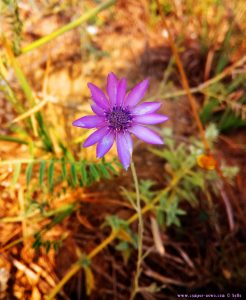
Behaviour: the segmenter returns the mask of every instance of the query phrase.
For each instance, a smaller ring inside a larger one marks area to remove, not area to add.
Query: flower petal
[[[98,142],[104,137],[108,130],[108,129],[105,125],[105,127],[100,128],[90,135],[85,141],[83,145],[83,147],[86,147],[84,148],[91,146],[96,143]]]
[[[127,86],[127,82],[126,78],[122,78],[118,83],[117,90],[117,96],[116,103],[119,107],[120,106],[123,104],[125,98]]]
[[[98,106],[102,108],[103,109],[107,109],[109,108],[109,104],[107,99],[105,95],[102,90],[98,88],[98,87],[91,83],[88,83],[88,86],[90,90],[92,98]]]
[[[124,134],[127,144],[130,154],[131,155],[132,155],[133,149],[133,143],[130,133],[126,131]]]
[[[91,103],[91,108],[93,112],[99,116],[104,116],[104,110],[101,108],[95,103],[93,103],[92,105]]]
[[[128,129],[128,131],[129,131],[135,135],[140,139],[150,144],[163,144],[163,140],[153,131],[148,128],[145,127],[140,125],[134,125],[134,126]]]
[[[147,79],[145,79],[145,80],[136,85],[130,92],[127,96],[125,102],[125,106],[135,106],[144,96],[147,90],[149,84],[149,80]]]
[[[144,124],[156,124],[164,122],[168,120],[168,117],[164,115],[158,114],[153,113],[153,114],[138,115],[134,117],[134,122]]]
[[[75,126],[85,128],[95,128],[100,126],[103,125],[104,121],[104,118],[97,116],[85,116],[76,120],[72,123],[74,127]]]
[[[116,103],[117,91],[118,81],[119,81],[116,76],[113,72],[112,72],[108,74],[107,81],[107,92],[109,97],[110,103],[113,107]]]
[[[114,142],[114,135],[111,131],[106,135],[98,142],[96,151],[97,153],[97,158],[102,158],[111,148]]]
[[[144,102],[139,105],[135,107],[131,110],[132,112],[132,114],[140,115],[154,112],[160,108],[161,107],[161,103],[159,102]]]
[[[121,162],[125,170],[127,170],[130,164],[131,159],[131,155],[129,149],[128,144],[125,137],[123,133],[118,133],[116,137],[116,142],[118,155]]]

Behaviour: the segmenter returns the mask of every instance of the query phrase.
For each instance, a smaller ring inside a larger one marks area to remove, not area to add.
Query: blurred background
[[[157,129],[165,142],[165,146],[151,146],[135,139],[133,157],[138,175],[144,226],[142,267],[135,299],[177,299],[179,294],[204,294],[241,293],[242,299],[246,284],[246,234],[245,230],[246,190],[246,137],[245,133],[246,119],[246,1],[208,0],[118,0],[64,0],[1,0],[0,5],[0,232],[0,299],[111,299],[128,300],[133,292],[133,280],[136,270],[138,241],[137,234],[137,220],[134,205],[136,198],[131,171],[125,172],[118,161],[115,147],[101,160],[96,159],[95,147],[82,148],[82,143],[92,131],[72,127],[72,121],[90,113],[91,100],[87,83],[92,82],[105,91],[107,74],[112,71],[120,78],[127,77],[129,89],[146,78],[150,78],[150,87],[144,99],[163,102],[160,112],[169,116],[169,120]],[[195,113],[190,106],[195,102]]]

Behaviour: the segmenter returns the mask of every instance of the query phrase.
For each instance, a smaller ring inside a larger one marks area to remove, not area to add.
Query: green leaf
[[[105,165],[113,174],[117,175],[118,173],[116,169],[114,168],[113,163],[105,163]]]
[[[210,99],[205,105],[202,110],[200,114],[201,121],[204,123],[208,122],[211,118],[213,114],[214,109],[218,107],[220,103],[219,102],[217,99],[211,98]]]
[[[32,245],[32,249],[33,247],[36,251],[37,250],[42,246],[42,240],[40,232],[37,232],[34,236],[35,239]]]
[[[52,241],[48,240],[46,241],[45,241],[44,245],[46,252],[46,254],[50,251],[51,247],[51,242]]]
[[[109,179],[110,178],[110,174],[107,169],[105,165],[102,163],[100,164],[98,164],[98,168],[99,168],[103,177]]]
[[[100,175],[95,165],[94,164],[90,164],[89,168],[92,176],[95,181],[98,181],[100,177]]]
[[[16,184],[18,180],[20,174],[21,168],[21,164],[19,161],[15,166],[14,174],[13,177],[11,185],[11,187],[14,187]]]
[[[43,118],[40,112],[37,112],[35,115],[37,121],[39,126],[38,130],[40,138],[41,138],[44,146],[47,151],[52,152],[53,152],[53,147],[52,142],[45,124],[43,120]]]
[[[203,191],[205,187],[205,185],[204,178],[202,176],[198,176],[198,174],[197,173],[193,173],[192,171],[191,176],[187,176],[186,179],[186,180],[194,186],[200,187]]]
[[[28,186],[31,180],[32,175],[33,163],[29,163],[27,166],[26,171],[26,183]]]
[[[61,161],[61,165],[62,177],[63,180],[66,179],[67,173],[65,160],[64,159]]]
[[[107,224],[111,226],[112,230],[119,230],[121,228],[125,229],[129,228],[129,226],[126,220],[124,220],[115,215],[111,215],[106,217],[106,224]]]
[[[116,246],[116,250],[120,251],[124,251],[129,249],[129,245],[128,242],[124,241],[122,241]]]
[[[77,185],[77,178],[76,165],[75,163],[71,163],[71,171],[72,179],[72,183],[74,187]]]
[[[51,222],[47,225],[47,229],[49,229],[56,225],[61,223],[64,219],[72,213],[75,207],[74,203],[73,205],[72,203],[61,208],[57,213]]]
[[[56,253],[62,245],[62,241],[60,240],[54,242],[53,247]]]
[[[39,185],[42,186],[43,184],[45,169],[46,162],[45,161],[41,161],[40,165],[39,176]]]
[[[50,189],[54,188],[53,187],[53,183],[54,171],[54,163],[53,159],[50,163],[48,170],[48,184]]]
[[[180,215],[184,215],[187,213],[183,210],[178,208],[179,202],[178,204],[178,199],[176,196],[173,198],[169,198],[169,205],[165,208],[166,216],[166,225],[169,226],[173,224],[177,225],[175,226],[180,226],[180,222],[179,217]],[[172,201],[171,203],[170,201],[171,199]]]
[[[221,73],[227,64],[228,64],[229,60],[228,50],[227,50],[229,47],[232,34],[233,30],[232,23],[228,24],[230,25],[226,34],[223,41],[222,45],[220,49],[221,53],[219,57],[217,59],[217,65],[215,69],[215,74],[217,74]]]
[[[86,166],[84,162],[81,162],[80,167],[81,176],[82,180],[84,186],[88,185],[88,174],[87,176]]]

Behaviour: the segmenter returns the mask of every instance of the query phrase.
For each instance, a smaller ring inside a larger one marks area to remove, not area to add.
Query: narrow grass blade
[[[72,185],[75,187],[77,184],[77,176],[76,165],[75,163],[71,163],[71,170],[70,168],[71,172],[72,180]]]
[[[94,164],[90,164],[89,168],[90,170],[90,172],[94,181],[98,181],[100,177],[100,175],[95,165]]]
[[[53,187],[54,169],[54,161],[51,161],[48,169],[48,184],[51,191]]]
[[[41,161],[40,165],[39,176],[39,185],[41,186],[43,185],[45,170],[46,163],[45,161]]]
[[[21,164],[20,162],[15,165],[15,169],[11,185],[11,187],[14,187],[18,181],[21,169]]]
[[[66,163],[64,159],[61,161],[61,167],[62,175],[62,179],[65,180],[67,176]]]
[[[27,166],[26,171],[26,182],[27,186],[28,186],[30,182],[32,177],[33,163],[29,163]]]
[[[98,165],[98,167],[101,173],[104,178],[109,179],[110,178],[110,174],[106,167],[104,163],[102,163]]]
[[[89,182],[88,180],[88,176],[86,168],[86,166],[85,162],[81,162],[80,167],[81,176],[83,185],[86,186],[87,186]]]

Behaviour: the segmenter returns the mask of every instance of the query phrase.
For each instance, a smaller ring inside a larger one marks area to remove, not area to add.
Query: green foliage
[[[117,232],[117,238],[121,241],[120,244],[123,242],[124,243],[128,243],[135,248],[137,248],[137,236],[131,229],[129,225],[126,220],[122,219],[115,215],[109,215],[111,216],[107,216],[104,225],[108,225],[113,229],[111,230]]]
[[[48,170],[48,185],[50,190],[52,190],[53,186],[54,170],[54,161],[52,160],[49,165]]]
[[[52,249],[56,251],[61,247],[62,241],[66,238],[66,234],[62,235],[59,239],[55,240],[45,239],[44,237],[47,232],[55,226],[62,223],[64,219],[72,214],[75,208],[75,204],[68,204],[64,205],[57,209],[51,210],[47,202],[42,202],[40,203],[34,200],[32,200],[28,206],[25,213],[26,217],[32,217],[34,212],[39,211],[39,219],[41,220],[45,218],[46,220],[50,219],[50,221],[38,231],[34,235],[34,241],[32,247],[37,251],[44,248],[47,253]],[[36,218],[37,220],[37,215]]]
[[[53,152],[54,151],[52,143],[49,132],[48,131],[47,127],[44,122],[41,113],[39,113],[39,112],[35,114],[35,116],[39,126],[38,125],[38,130],[39,138],[42,140],[45,150],[49,152]]]
[[[45,172],[46,163],[45,161],[41,161],[40,163],[39,174],[39,185],[42,186],[43,184]]]
[[[27,186],[28,186],[31,180],[32,176],[33,163],[29,163],[26,168],[26,182]],[[21,164],[19,163],[16,165],[18,166]],[[17,178],[16,179],[17,181]]]
[[[113,232],[117,232],[117,238],[120,242],[116,245],[115,249],[121,252],[123,258],[125,263],[127,263],[130,256],[133,250],[138,248],[138,237],[132,230],[126,220],[124,220],[115,215],[110,215],[112,216],[107,216],[104,225],[109,225],[112,229]]]
[[[15,167],[14,173],[11,185],[13,187],[15,186],[18,180],[21,170],[21,164],[20,162],[16,164]]]
[[[180,226],[180,216],[187,214],[180,206],[183,202],[187,202],[192,206],[196,206],[202,198],[206,200],[206,193],[213,190],[217,194],[218,191],[215,183],[218,179],[216,172],[212,170],[210,171],[206,171],[197,166],[197,156],[204,152],[203,145],[201,142],[191,137],[185,144],[184,142],[177,144],[172,134],[172,130],[169,128],[165,128],[163,134],[166,141],[166,146],[162,149],[150,148],[151,152],[165,159],[165,172],[163,175],[168,183],[186,169],[186,176],[182,177],[177,186],[172,191],[161,196],[159,200],[159,204],[153,208],[159,224],[165,226],[169,226],[173,225]],[[153,199],[163,193],[155,188],[156,184],[155,182],[148,180],[141,180],[139,185],[140,193],[140,198],[147,204],[151,203]],[[210,124],[207,128],[205,133],[211,148],[216,141],[218,136],[218,130],[215,124]],[[232,183],[234,177],[238,171],[237,167],[222,166],[223,175]],[[136,198],[136,197],[134,192],[122,189],[122,193],[134,207]],[[199,194],[199,200],[197,197]]]
[[[167,200],[167,197],[162,197],[160,200],[160,205],[156,207],[157,219],[158,223],[161,225],[171,226],[173,224],[177,226],[178,226],[182,225],[180,223],[179,216],[185,215],[187,213],[186,212],[178,207],[179,205],[180,198],[176,196],[172,197],[169,197]]]
[[[226,81],[215,84],[208,88],[204,93],[207,97],[200,114],[201,120],[205,123],[212,121],[216,123],[219,130],[223,132],[232,129],[234,129],[246,126],[246,108],[245,81],[246,77],[244,72],[240,72],[232,77],[230,82]],[[236,36],[239,33],[234,18],[228,25],[229,27],[219,48],[216,52],[214,59],[213,67],[215,75],[220,74],[230,62],[230,55],[237,50],[238,44],[234,42],[237,41]]]
[[[219,130],[223,132],[232,129],[234,129],[246,126],[246,96],[244,92],[245,88],[245,82],[246,76],[242,74],[237,76],[233,79],[231,83],[221,83],[213,86],[205,93],[209,96],[203,107],[200,113],[200,116],[203,123],[206,123],[212,121],[216,123]]]
[[[21,174],[21,169],[22,165],[26,165],[26,181],[27,185],[30,185],[32,178],[38,179],[34,181],[38,183],[38,187],[43,188],[48,187],[51,192],[55,185],[61,183],[62,181],[66,181],[70,187],[75,188],[78,186],[88,186],[99,180],[104,179],[110,179],[112,175],[118,174],[116,167],[118,165],[115,160],[108,162],[104,160],[97,163],[91,163],[84,161],[67,161],[63,158],[64,159],[54,159],[49,160],[41,159],[32,159],[28,160],[27,164],[25,160],[5,161],[1,161],[1,165],[12,164],[14,168],[12,183],[12,187],[17,183],[19,178]],[[35,172],[33,168],[35,164]]]
[[[37,251],[38,251],[42,248],[44,248],[47,254],[50,250],[53,249],[57,252],[62,245],[62,239],[54,240],[44,240],[42,234],[39,232],[34,235],[34,239],[35,239],[32,245],[33,248]]]
[[[51,228],[56,225],[60,224],[64,219],[72,213],[75,207],[75,205],[73,204],[67,204],[69,205],[64,205],[60,208],[52,212],[48,212],[47,216],[55,215],[51,222],[46,225],[46,230],[47,230]]]
[[[117,231],[121,228],[124,228],[125,229],[129,227],[128,223],[124,220],[120,218],[115,215],[111,215],[106,217],[106,221],[105,225],[109,225],[112,229],[113,231]]]
[[[74,186],[74,188],[77,184],[78,178],[77,180],[77,175],[76,166],[75,162],[71,162],[73,163],[70,163],[70,167],[71,177],[72,186]]]
[[[145,196],[145,199],[147,199],[147,204],[156,194],[157,193],[152,190],[153,187],[156,183],[154,181],[150,180],[141,180],[139,186],[140,193]]]

